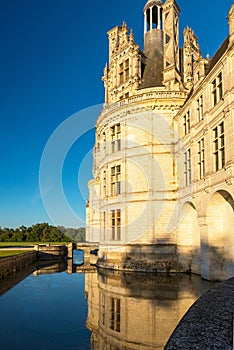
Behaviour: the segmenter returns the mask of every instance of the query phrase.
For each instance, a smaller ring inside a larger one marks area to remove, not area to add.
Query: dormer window
[[[129,60],[128,58],[125,62],[125,80],[126,82],[129,78]]]
[[[129,59],[126,60],[119,65],[119,83],[120,85],[126,82],[129,78]]]

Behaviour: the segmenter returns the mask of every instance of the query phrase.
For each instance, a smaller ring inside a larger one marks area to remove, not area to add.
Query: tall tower
[[[89,205],[87,209],[87,240],[99,242],[99,250],[97,266],[123,270],[164,271],[170,262],[172,268],[177,270],[176,235],[177,196],[178,184],[175,152],[176,134],[174,130],[173,118],[188,96],[180,84],[178,40],[178,7],[174,1],[168,0],[163,4],[161,0],[148,0],[144,8],[144,51],[140,50],[139,46],[134,42],[132,32],[129,33],[125,23],[108,31],[109,43],[109,62],[104,69],[105,105],[96,123],[96,142],[94,150],[94,179],[89,182]]]
[[[144,8],[144,52],[146,56],[146,60],[144,72],[142,80],[141,88],[145,88],[158,86],[162,86],[163,76],[163,45],[162,10],[162,0],[148,0]]]

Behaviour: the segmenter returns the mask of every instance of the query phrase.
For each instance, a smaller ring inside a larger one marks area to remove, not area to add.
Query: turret
[[[179,16],[180,10],[175,0],[167,0],[163,5],[163,19],[164,41],[164,63],[163,82],[167,90],[179,90],[182,88],[180,71],[179,56]]]
[[[194,66],[201,58],[201,52],[198,43],[197,38],[192,29],[188,27],[186,27],[183,33],[184,37],[183,56],[183,70],[184,82],[187,89],[191,89],[194,84]]]
[[[107,32],[109,39],[109,64],[106,64],[104,71],[103,80],[105,88],[105,104],[114,103],[127,98],[131,97],[139,86],[141,78],[141,53],[138,45],[134,41],[133,31],[131,29],[130,34],[125,22],[123,22],[122,26],[117,26]]]
[[[158,86],[162,86],[163,74],[162,76],[163,68],[163,39],[162,6],[162,0],[148,0],[144,8],[144,53],[146,57],[145,67],[142,81],[141,88],[145,88]]]
[[[156,87],[163,86],[168,90],[184,90],[184,88],[181,77],[180,68],[179,45],[179,14],[180,10],[175,0],[167,0],[163,4],[161,0],[148,0],[144,8],[144,53],[146,58],[142,80],[141,88]]]

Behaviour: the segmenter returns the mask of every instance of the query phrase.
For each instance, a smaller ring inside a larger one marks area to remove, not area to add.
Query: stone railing
[[[172,99],[170,100],[177,99],[184,99],[188,96],[185,92],[177,91],[171,91],[173,92],[167,91],[154,91],[150,92],[145,92],[125,99],[114,103],[109,105],[108,104],[104,105],[104,108],[99,118],[103,118],[109,113],[121,107],[128,106],[126,105],[137,103],[143,103],[149,100],[168,99]]]

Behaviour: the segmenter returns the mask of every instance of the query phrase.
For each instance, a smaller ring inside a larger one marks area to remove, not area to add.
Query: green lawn
[[[0,250],[0,258],[12,256],[22,254],[30,251],[26,250]]]
[[[33,242],[0,242],[0,258],[7,257],[15,255],[24,254],[22,253],[33,251],[34,247],[34,245],[39,244],[43,244],[60,245],[65,244],[67,243],[57,242],[44,242],[46,243],[39,242],[41,243]],[[25,249],[16,250],[18,249],[13,247],[30,247],[31,245],[31,250],[23,250]],[[8,248],[9,246],[9,250],[5,250],[4,248]],[[12,251],[11,249],[12,247]]]
[[[21,247],[26,246],[33,246],[37,244],[47,244],[56,245],[60,245],[69,244],[65,242],[0,242],[0,249],[2,246],[2,248],[6,247],[23,246]]]

